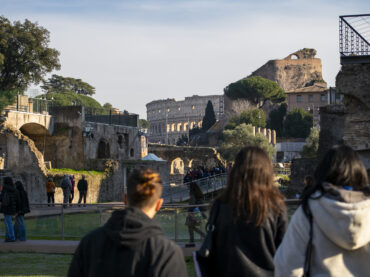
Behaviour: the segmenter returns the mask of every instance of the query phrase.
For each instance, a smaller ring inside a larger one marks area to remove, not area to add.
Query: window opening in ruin
[[[178,111],[182,110],[181,109],[181,107],[178,107]]]
[[[127,148],[129,145],[129,134],[124,134],[124,146]]]
[[[159,108],[158,113],[161,113],[161,110]]]
[[[132,147],[130,150],[130,157],[134,157],[134,150]]]
[[[178,123],[177,126],[177,131],[180,132],[181,131],[182,123]]]
[[[188,127],[188,123],[184,123],[183,127],[183,131],[187,131]]]
[[[167,132],[170,132],[170,124],[167,124]]]
[[[174,132],[175,130],[175,123],[172,123],[171,127],[171,131]]]
[[[171,163],[171,169],[170,174],[184,174],[184,164],[182,159],[178,157],[179,158],[175,158]]]
[[[99,144],[98,145],[97,158],[100,159],[105,159],[110,158],[110,146],[108,142],[104,140],[100,140]]]
[[[302,102],[302,96],[301,95],[297,95],[297,102]]]
[[[119,148],[123,148],[123,137],[124,136],[120,135],[119,134],[118,139]]]
[[[308,101],[312,103],[313,101],[313,95],[311,94],[309,95],[308,96]]]
[[[167,110],[167,113],[171,112],[170,111],[169,107]]]
[[[294,60],[295,60],[299,59],[297,55],[293,54],[292,56],[291,54],[291,59]]]
[[[195,108],[194,104],[193,106],[192,104],[192,110],[196,109]]]
[[[321,94],[321,102],[325,102],[326,100],[325,94]]]

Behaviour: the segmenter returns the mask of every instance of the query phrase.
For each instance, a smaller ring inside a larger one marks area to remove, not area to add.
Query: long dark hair
[[[234,164],[228,177],[228,182],[227,187],[219,199],[227,204],[233,209],[233,216],[235,220],[245,220],[249,223],[253,223],[256,227],[262,225],[271,214],[276,215],[282,214],[285,210],[284,198],[277,188],[274,184],[274,174],[272,164],[268,156],[260,147],[244,147],[237,155]]]
[[[306,204],[308,200],[314,192],[321,191],[321,196],[325,193],[323,185],[326,182],[338,187],[350,187],[356,190],[362,190],[366,193],[369,194],[368,178],[365,166],[358,155],[351,147],[344,145],[337,145],[330,149],[325,155],[317,167],[315,173],[315,184],[306,194],[303,198],[303,203]]]

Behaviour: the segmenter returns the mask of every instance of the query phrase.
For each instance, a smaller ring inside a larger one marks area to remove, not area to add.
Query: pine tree
[[[212,102],[209,100],[206,107],[205,112],[205,114],[202,121],[202,130],[206,131],[215,124],[216,120],[216,119]]]

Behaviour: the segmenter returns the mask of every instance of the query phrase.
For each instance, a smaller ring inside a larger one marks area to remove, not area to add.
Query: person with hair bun
[[[162,191],[162,182],[158,174],[149,169],[139,171],[135,169],[128,179],[127,192],[124,199],[128,206],[123,210],[115,211],[105,225],[91,232],[82,239],[73,257],[68,273],[68,277],[81,276],[170,276],[183,277],[187,276],[186,264],[181,249],[173,242],[165,237],[161,227],[152,219],[162,206],[163,201],[161,197]]]

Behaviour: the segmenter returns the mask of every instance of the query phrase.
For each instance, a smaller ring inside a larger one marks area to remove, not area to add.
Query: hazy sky
[[[280,59],[302,48],[315,48],[323,66],[323,76],[329,86],[335,86],[335,77],[339,70],[338,29],[338,15],[370,13],[370,0],[347,0],[275,1],[271,0],[249,1],[216,0],[212,1],[176,0],[151,1],[129,0],[124,1],[112,0],[0,0],[0,14],[13,21],[27,18],[38,23],[49,30],[51,34],[51,46],[60,51],[61,70],[53,73],[60,75],[82,79],[97,88],[95,98],[102,104],[109,101],[115,107],[139,114],[142,118],[146,118],[146,103],[156,99],[175,98],[179,100],[192,95],[222,94],[224,89],[228,84],[248,75],[271,59]]]

